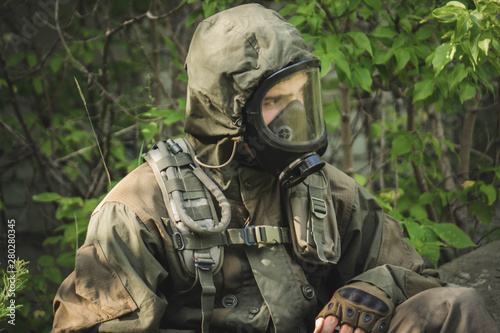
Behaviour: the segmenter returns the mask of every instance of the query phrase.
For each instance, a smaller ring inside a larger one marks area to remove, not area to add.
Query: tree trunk
[[[416,181],[416,184],[421,194],[425,193],[429,191],[425,178],[423,169],[421,165],[418,165],[411,161]],[[407,107],[408,116],[407,121],[407,130],[412,133],[415,132],[415,108],[414,104],[409,101],[408,100]],[[438,217],[434,207],[431,203],[425,206],[429,218],[433,221],[438,222]]]
[[[455,191],[457,187],[454,179],[454,173],[448,156],[449,152],[449,147],[442,142],[445,140],[444,131],[443,127],[441,113],[435,111],[434,105],[431,105],[429,109],[429,115],[431,126],[432,133],[441,143],[441,156],[438,162],[441,175],[442,176],[444,189],[449,192]]]
[[[460,184],[469,178],[470,164],[470,159],[474,129],[475,122],[477,117],[477,111],[475,107],[473,108],[468,108],[464,120],[464,125],[462,129],[461,139],[460,158],[460,162],[458,172],[458,178]]]
[[[467,108],[462,129],[460,148],[460,162],[458,170],[458,184],[460,185],[469,178],[470,166],[470,159],[474,129],[475,122],[477,117],[477,108],[479,104],[479,99],[477,95],[475,106]],[[456,221],[457,226],[466,232],[468,225],[468,209],[467,205],[461,205],[461,206],[453,210],[453,215]]]
[[[353,142],[351,130],[350,111],[350,91],[346,84],[342,83],[340,84],[341,96],[341,130],[342,144],[344,159],[344,172],[351,177],[354,177],[354,162],[352,148],[352,144]]]

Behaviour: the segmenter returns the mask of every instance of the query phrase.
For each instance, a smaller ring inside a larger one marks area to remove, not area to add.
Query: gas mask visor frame
[[[289,187],[322,168],[324,164],[316,153],[321,155],[326,148],[327,142],[326,126],[323,114],[321,98],[320,69],[320,61],[316,59],[311,59],[294,64],[276,72],[264,80],[254,93],[246,108],[247,119],[249,126],[247,135],[250,143],[254,142],[255,156],[262,166],[276,175],[285,187]]]
[[[324,121],[321,101],[320,64],[319,60],[314,59],[300,62],[276,72],[264,80],[255,93],[251,109],[249,113],[249,120],[257,129],[262,131],[263,139],[270,145],[285,151],[298,152],[311,151],[311,147],[323,139],[326,130]]]

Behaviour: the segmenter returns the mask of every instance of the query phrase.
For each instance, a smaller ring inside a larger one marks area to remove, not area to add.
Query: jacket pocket
[[[288,218],[292,235],[294,252],[299,259],[306,262],[317,264],[336,264],[340,256],[340,236],[338,231],[335,210],[333,204],[331,192],[321,172],[310,176],[302,183],[289,190],[288,197]]]

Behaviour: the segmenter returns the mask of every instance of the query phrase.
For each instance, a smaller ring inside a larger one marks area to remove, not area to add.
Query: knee
[[[475,289],[466,287],[446,287],[442,288],[445,292],[448,300],[460,303],[466,303],[469,305],[479,303],[483,304],[483,299]]]

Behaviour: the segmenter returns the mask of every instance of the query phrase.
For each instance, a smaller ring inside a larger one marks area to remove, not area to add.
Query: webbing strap
[[[309,192],[311,209],[312,229],[313,236],[316,246],[316,248],[319,259],[326,263],[330,262],[326,259],[323,248],[324,226],[323,220],[327,214],[327,209],[325,201],[323,199],[323,195],[322,188],[309,184]]]
[[[248,245],[269,244],[278,244],[291,243],[290,230],[286,228],[270,226],[248,226],[243,229],[227,229],[228,240],[229,244],[244,244]]]
[[[193,161],[191,157],[188,153],[179,153],[175,155],[170,155],[162,156],[162,158],[157,161],[156,162],[158,166],[159,170],[163,170],[169,167],[178,167],[187,165],[191,163],[193,163]]]
[[[213,270],[215,263],[210,254],[209,250],[207,251],[196,251],[194,254],[194,258],[196,269],[197,278],[199,281],[202,289],[201,296],[202,324],[202,333],[209,333],[209,326],[213,313],[216,290],[213,280]]]
[[[176,232],[172,235],[174,242],[174,248],[178,250],[195,250],[208,249],[215,246],[219,246],[228,245],[228,240],[225,234],[221,233],[208,235],[201,237],[196,235],[190,234],[181,234],[180,232]]]
[[[199,235],[187,234],[181,234],[172,224],[173,240],[174,247],[178,250],[194,250],[207,249],[216,246],[239,245],[279,244],[291,243],[290,229],[286,228],[269,226],[250,226],[243,229],[227,229],[225,233],[220,233],[208,235],[201,237]]]
[[[193,177],[188,177],[190,178],[179,179],[181,178],[175,178],[166,180],[165,182],[168,193],[172,193],[174,191],[180,191],[184,192],[191,191],[202,191],[203,189],[203,185],[199,182],[197,178]]]

